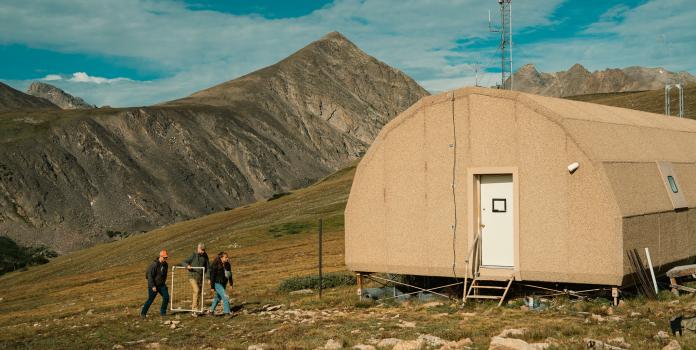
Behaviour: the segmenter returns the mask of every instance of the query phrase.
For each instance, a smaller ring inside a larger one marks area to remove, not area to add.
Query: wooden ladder
[[[509,279],[500,281],[494,281],[482,280],[477,276],[472,281],[464,298],[464,302],[470,299],[476,299],[499,300],[498,306],[502,305],[514,279],[513,275]],[[505,286],[493,284],[492,282],[506,282]],[[483,290],[487,290],[490,294],[479,294]],[[483,281],[486,284],[482,284]]]

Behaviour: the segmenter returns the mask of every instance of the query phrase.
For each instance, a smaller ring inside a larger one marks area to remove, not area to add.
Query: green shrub
[[[308,223],[298,222],[290,222],[281,224],[273,225],[269,228],[268,232],[275,238],[277,238],[286,235],[291,235],[300,233],[305,232],[312,228],[312,225]]]
[[[319,275],[310,275],[308,276],[303,276],[293,277],[283,280],[277,289],[281,292],[288,292],[305,289],[319,289]],[[333,288],[339,286],[356,285],[356,278],[354,275],[343,273],[331,273],[323,275],[322,283],[323,289]]]
[[[17,270],[22,270],[29,266],[44,264],[48,262],[50,258],[57,257],[57,253],[47,247],[40,245],[27,247],[18,245],[15,241],[8,237],[4,236],[0,236],[0,275],[9,272]]]

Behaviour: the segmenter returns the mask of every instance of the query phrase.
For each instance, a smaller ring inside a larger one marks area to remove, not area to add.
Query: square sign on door
[[[507,211],[506,204],[506,199],[494,198],[492,200],[492,211],[495,212],[499,212],[503,213]]]

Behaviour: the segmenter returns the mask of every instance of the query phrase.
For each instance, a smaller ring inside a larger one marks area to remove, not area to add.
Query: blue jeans
[[[230,307],[229,300],[225,292],[225,286],[219,283],[215,283],[215,295],[212,304],[211,308],[211,312],[215,313],[214,312],[220,300],[224,301],[223,302],[223,311],[226,315],[230,313]]]
[[[167,306],[169,302],[169,297],[168,290],[166,285],[163,285],[159,287],[158,286],[157,291],[152,291],[152,289],[148,287],[148,298],[143,307],[141,311],[141,315],[146,315],[151,305],[154,301],[158,293],[162,295],[162,302],[160,310],[160,315],[165,316],[167,311]]]

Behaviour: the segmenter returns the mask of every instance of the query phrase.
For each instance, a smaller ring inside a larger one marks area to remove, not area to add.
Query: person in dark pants
[[[162,302],[160,310],[160,315],[165,317],[167,309],[167,305],[169,302],[169,295],[166,283],[168,268],[167,261],[168,257],[166,249],[160,252],[159,258],[152,262],[146,272],[146,277],[148,281],[148,298],[141,311],[141,317],[145,319],[149,308],[155,299],[158,293],[162,296]]]
[[[232,286],[232,279],[231,266],[229,262],[228,254],[224,252],[220,252],[215,259],[210,268],[210,277],[211,291],[214,295],[214,299],[212,303],[210,312],[214,314],[215,309],[221,299],[223,303],[223,315],[231,315],[229,299],[225,291],[228,282],[230,282],[230,286]]]

